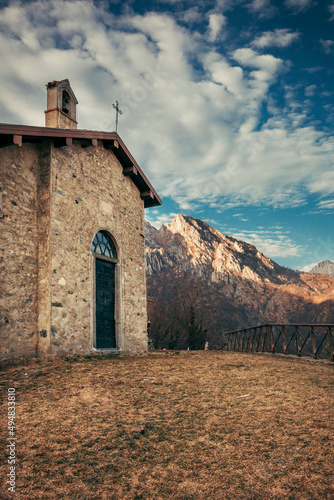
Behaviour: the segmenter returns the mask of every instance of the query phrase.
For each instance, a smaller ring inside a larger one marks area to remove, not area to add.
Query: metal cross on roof
[[[118,118],[118,114],[122,114],[122,112],[120,108],[119,107],[119,102],[117,99],[116,102],[112,104],[113,107],[116,111],[116,134],[117,132]]]

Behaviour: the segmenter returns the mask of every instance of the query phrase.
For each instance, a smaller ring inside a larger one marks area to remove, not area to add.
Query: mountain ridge
[[[318,262],[309,272],[314,273],[322,273],[334,277],[334,262],[328,259],[326,259],[326,260]]]
[[[187,286],[189,290],[194,289],[201,290],[202,300],[216,310],[212,315],[212,323],[219,327],[231,330],[269,322],[325,322],[334,323],[334,278],[324,275],[300,272],[283,267],[257,250],[255,246],[225,235],[199,219],[179,214],[173,220],[171,224],[164,225],[158,230],[146,222],[146,257],[148,294],[158,300],[171,302],[181,288]]]

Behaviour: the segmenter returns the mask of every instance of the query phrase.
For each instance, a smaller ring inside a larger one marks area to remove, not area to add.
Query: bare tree
[[[208,329],[203,326],[205,319],[205,308],[203,308],[203,302],[200,291],[196,289],[184,286],[178,293],[173,302],[173,310],[177,324],[182,327],[187,346],[185,346],[192,350],[204,349]]]
[[[181,339],[181,333],[178,327],[175,315],[173,311],[172,305],[167,302],[160,299],[156,299],[148,303],[148,315],[150,322],[150,327],[149,336],[152,341],[155,348],[160,349],[166,348],[172,350],[179,346]]]
[[[165,294],[168,298],[164,300],[158,297],[152,301],[148,303],[148,315],[150,322],[150,327],[149,336],[153,343],[155,348],[160,349],[164,348],[169,349],[204,349],[206,340],[211,345],[216,346],[221,344],[221,328],[217,327],[218,312],[212,300],[205,287],[198,286],[198,282],[194,282],[193,276],[183,276],[178,279],[174,279],[174,288],[169,290],[167,295],[166,290],[161,288],[159,291],[161,295]]]

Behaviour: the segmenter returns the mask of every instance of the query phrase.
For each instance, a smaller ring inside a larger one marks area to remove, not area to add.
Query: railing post
[[[252,341],[252,350],[253,352],[255,347],[255,350],[257,350],[256,347],[256,329],[254,326],[253,330]]]
[[[260,337],[257,331],[257,327],[255,327],[255,331],[256,345],[256,352],[260,351],[259,350]]]
[[[333,361],[334,361],[334,354],[333,341],[332,337],[331,328],[332,327],[328,326],[328,340],[330,355],[330,360]]]
[[[249,331],[247,328],[245,331],[245,352],[248,352],[249,350]]]
[[[261,348],[261,352],[264,352],[264,341],[265,343],[264,339],[262,325],[260,328],[260,336]]]
[[[295,332],[296,342],[297,354],[300,358],[301,354],[300,337],[300,333],[298,328],[299,327],[295,326]]]
[[[272,325],[267,324],[267,340],[268,352],[270,352],[274,353],[274,343]]]
[[[267,350],[265,347],[265,351],[266,349],[268,353],[270,350],[270,338],[269,325],[266,325],[266,336]]]
[[[287,347],[286,334],[284,325],[282,325],[282,336],[283,348],[284,354],[287,354]]]
[[[317,359],[317,352],[316,341],[314,332],[314,328],[312,325],[310,328],[310,334],[312,346],[313,358]]]
[[[272,353],[275,353],[275,348],[276,344],[275,339],[275,330],[271,324],[270,326],[271,332],[272,348]]]

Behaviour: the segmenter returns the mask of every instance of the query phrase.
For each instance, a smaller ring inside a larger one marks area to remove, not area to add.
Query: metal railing
[[[311,357],[315,359],[328,359],[334,363],[334,348],[333,346],[334,324],[274,324],[272,323],[224,333],[225,343],[221,349],[237,352],[264,352]]]

